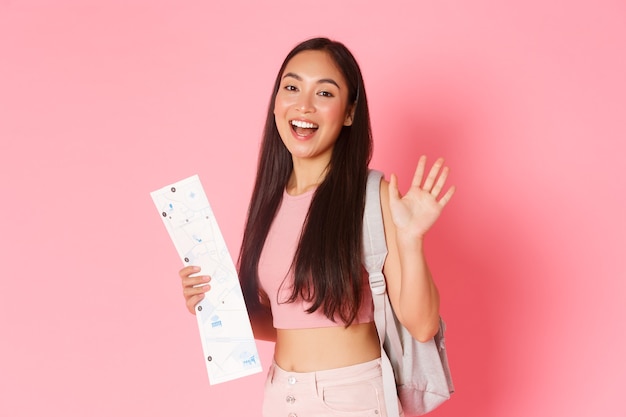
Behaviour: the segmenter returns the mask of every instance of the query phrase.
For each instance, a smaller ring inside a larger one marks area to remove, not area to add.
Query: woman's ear
[[[344,122],[344,126],[351,126],[353,122],[354,115],[356,106],[356,103],[354,103],[349,106]]]

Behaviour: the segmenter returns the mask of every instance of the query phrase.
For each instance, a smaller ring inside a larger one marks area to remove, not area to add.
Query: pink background
[[[254,171],[261,130],[272,83],[282,58],[296,42],[323,34],[346,42],[360,61],[368,87],[375,138],[374,167],[399,174],[405,188],[419,154],[447,157],[458,192],[428,239],[427,251],[443,297],[442,313],[448,324],[448,349],[458,393],[432,416],[625,416],[624,390],[626,340],[625,189],[623,155],[626,150],[626,6],[623,1],[394,1],[376,2],[323,0],[307,3],[288,1],[37,1],[0,0],[0,147],[2,240],[0,282],[0,416],[258,416],[264,374],[209,387],[194,318],[184,309],[177,273],[180,264],[148,192],[195,173],[200,174],[233,256],[237,254]],[[265,370],[271,358],[271,344],[259,343]]]

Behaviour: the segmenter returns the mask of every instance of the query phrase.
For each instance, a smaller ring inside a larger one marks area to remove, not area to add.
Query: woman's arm
[[[388,184],[385,180],[381,184],[381,201],[388,251],[383,271],[387,282],[387,289],[394,311],[401,322],[418,341],[427,341],[437,333],[439,326],[439,294],[426,261],[423,248],[425,235],[435,222],[455,191],[453,186],[438,200],[448,174],[448,168],[443,166],[443,159],[437,160],[424,180],[426,158],[422,156],[419,160],[410,189],[404,196],[400,195],[397,186],[397,178],[393,174]]]

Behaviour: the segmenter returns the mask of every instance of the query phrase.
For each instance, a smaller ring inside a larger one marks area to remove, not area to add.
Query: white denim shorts
[[[281,369],[274,361],[269,369],[266,381],[262,417],[387,417],[384,398],[381,363],[380,358],[371,361],[356,365],[328,370],[304,373],[298,372],[289,372]]]

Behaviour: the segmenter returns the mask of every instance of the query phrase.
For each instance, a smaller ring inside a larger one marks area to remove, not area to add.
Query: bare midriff
[[[352,325],[348,327],[342,326],[305,329],[277,329],[276,342],[274,356],[276,363],[284,370],[294,372],[310,372],[350,366],[370,361],[380,357],[380,344],[374,322]]]

